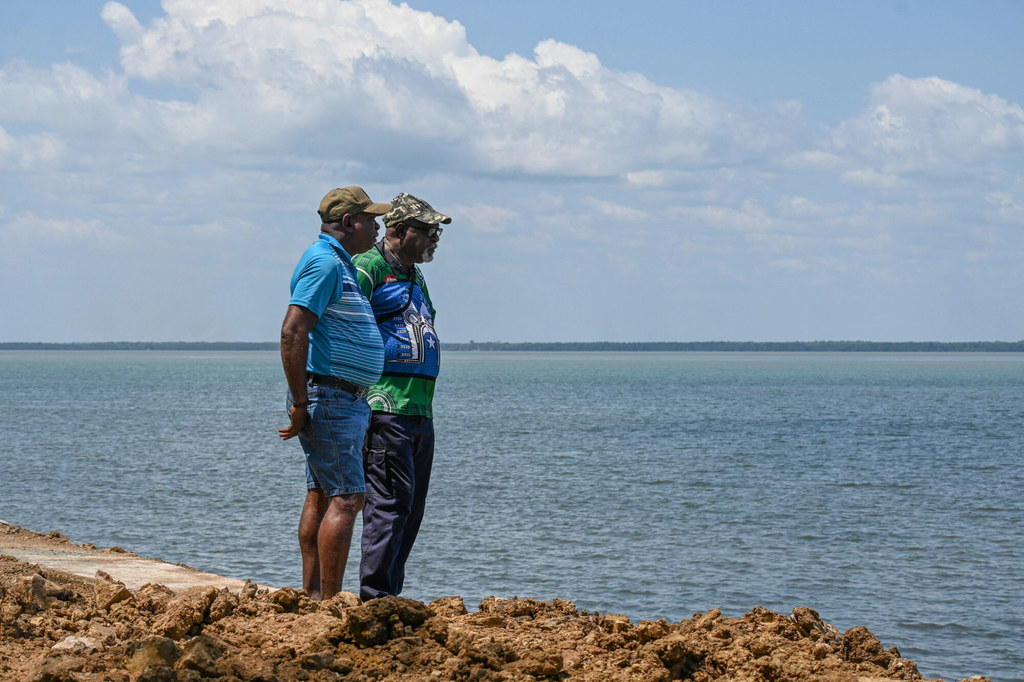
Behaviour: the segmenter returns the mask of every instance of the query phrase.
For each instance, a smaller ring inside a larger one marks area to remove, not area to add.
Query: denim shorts
[[[370,409],[364,398],[343,390],[317,386],[308,386],[308,407],[309,421],[298,436],[306,461],[307,489],[322,489],[326,497],[365,492],[362,456],[365,434],[370,419]],[[289,394],[287,408],[290,414],[292,400]]]

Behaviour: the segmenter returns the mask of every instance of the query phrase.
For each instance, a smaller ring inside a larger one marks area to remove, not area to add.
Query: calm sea
[[[785,614],[804,604],[841,630],[864,624],[888,646],[894,644],[929,677],[958,678],[982,673],[1002,682],[1024,679],[1024,474],[1024,354],[614,353],[445,353],[436,406],[437,454],[426,520],[409,568],[405,595],[423,601],[458,593],[471,608],[486,595],[573,599],[580,609],[674,622],[714,607],[737,617],[759,604]],[[295,529],[305,486],[299,444],[279,441],[275,430],[284,425],[284,382],[277,355],[270,352],[26,352],[0,351],[0,410],[4,436],[0,450],[0,519],[42,532],[56,529],[77,541],[120,546],[146,555],[277,586],[300,585]],[[356,590],[358,554],[354,549],[344,589]]]

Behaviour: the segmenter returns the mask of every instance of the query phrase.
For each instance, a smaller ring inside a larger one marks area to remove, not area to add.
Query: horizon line
[[[450,350],[693,350],[784,350],[789,351],[810,350],[891,350],[984,351],[988,350],[1024,352],[1024,340],[1012,341],[879,341],[853,340],[775,341],[490,341],[479,342],[471,340],[467,342],[442,342],[441,347]],[[277,350],[281,344],[277,341],[114,341],[72,342],[14,341],[0,343],[0,350]]]

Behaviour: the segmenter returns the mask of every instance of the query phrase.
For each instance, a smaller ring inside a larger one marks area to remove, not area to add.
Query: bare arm
[[[289,305],[281,330],[281,358],[288,386],[294,402],[303,403],[308,402],[306,369],[309,341],[308,335],[317,322],[319,317],[307,309],[296,305]],[[286,440],[295,436],[303,429],[308,420],[308,414],[305,406],[299,407],[293,406],[290,413],[290,422],[288,426],[279,430],[280,437]]]

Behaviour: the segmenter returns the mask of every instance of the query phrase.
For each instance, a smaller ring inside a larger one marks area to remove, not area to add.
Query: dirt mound
[[[177,594],[162,586],[148,584],[134,592],[107,576],[86,579],[0,556],[0,679],[44,682],[102,680],[558,680],[742,680],[746,681],[819,680],[862,682],[879,679],[922,680],[915,665],[860,626],[841,634],[807,607],[785,616],[758,607],[741,618],[725,618],[715,609],[679,623],[644,621],[634,624],[625,616],[581,612],[569,601],[540,602],[530,599],[486,599],[470,614],[459,597],[449,597],[426,604],[393,596],[365,603],[349,592],[318,604],[290,587],[271,592],[249,583],[239,594],[213,587],[196,587]]]

